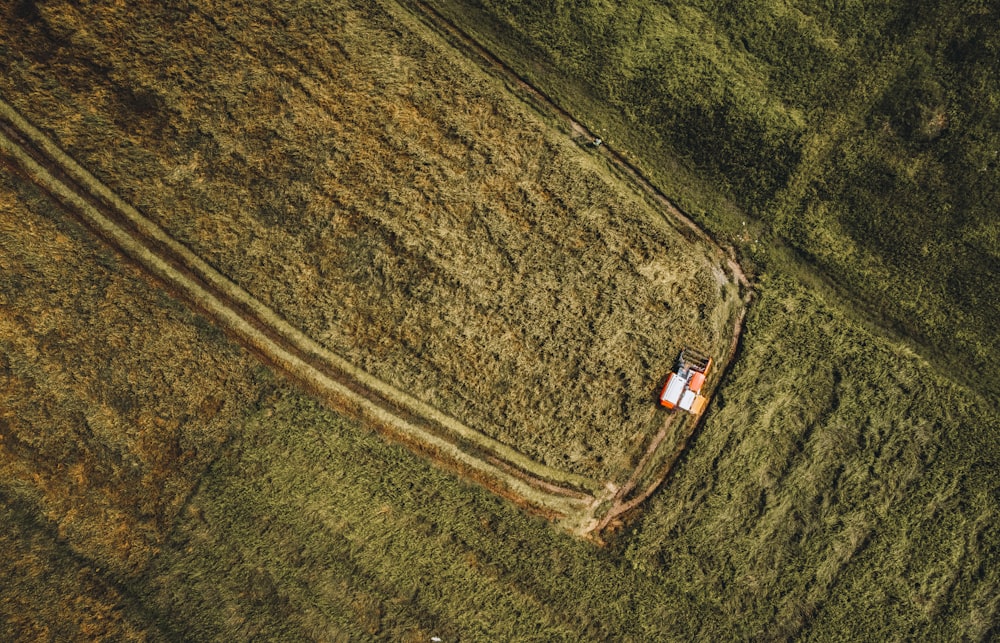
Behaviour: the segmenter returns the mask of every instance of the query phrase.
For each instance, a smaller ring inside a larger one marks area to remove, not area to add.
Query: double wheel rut
[[[0,98],[0,161],[30,179],[88,227],[260,358],[337,411],[353,417],[502,496],[557,521],[574,533],[597,536],[621,515],[631,512],[657,489],[670,472],[699,423],[698,418],[684,424],[681,440],[664,459],[665,438],[677,419],[670,416],[645,449],[635,471],[619,486],[571,474],[539,463],[355,367],[301,332],[112,192]],[[526,101],[564,121],[575,135],[593,141],[593,134],[564,110],[480,46],[473,38],[421,0],[403,0],[402,4],[472,58],[508,78]],[[744,305],[753,294],[739,264],[655,188],[627,160],[606,145],[596,150],[660,207],[664,214],[719,251],[744,293]],[[745,306],[736,321],[726,370],[737,352]]]
[[[599,482],[546,467],[358,369],[314,341],[219,272],[125,202],[62,151],[4,101],[0,100],[0,160],[42,188],[64,209],[211,320],[264,361],[279,370],[339,412],[346,413],[503,496],[561,522],[573,531],[584,532],[594,524],[593,512],[608,493]]]

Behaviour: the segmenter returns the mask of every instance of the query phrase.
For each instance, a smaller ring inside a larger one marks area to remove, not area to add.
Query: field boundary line
[[[563,522],[572,530],[582,533],[608,492],[601,482],[542,465],[368,374],[312,340],[153,223],[66,154],[57,145],[0,98],[0,150],[35,183],[110,244],[222,326],[241,343],[336,408],[358,418],[505,497]]]
[[[470,59],[478,59],[478,63],[506,83],[510,89],[532,108],[556,118],[569,128],[572,138],[579,136],[590,143],[591,151],[608,162],[617,179],[630,183],[653,204],[655,210],[666,220],[680,226],[680,231],[693,234],[699,241],[708,245],[724,261],[737,285],[741,295],[742,305],[733,322],[733,334],[729,350],[713,389],[717,389],[725,379],[739,350],[746,314],[754,296],[752,285],[736,258],[735,250],[728,246],[724,247],[699,226],[622,154],[606,143],[595,144],[597,136],[573,115],[554,101],[549,95],[526,79],[460,26],[424,0],[392,0]],[[590,531],[597,537],[619,517],[632,511],[655,493],[674,469],[703,420],[704,414],[692,419],[677,441],[664,445],[670,427],[680,419],[669,415],[661,429],[652,438],[629,477],[614,493],[608,509],[597,516]],[[636,494],[632,495],[639,482],[652,476],[652,481]],[[671,445],[674,449],[668,454],[661,453]]]

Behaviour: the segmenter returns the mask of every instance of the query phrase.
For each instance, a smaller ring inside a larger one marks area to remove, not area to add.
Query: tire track
[[[170,236],[80,166],[0,98],[0,154],[14,170],[26,176],[103,239],[212,320],[242,345],[334,408],[375,427],[379,431],[518,504],[555,520],[574,532],[585,533],[594,523],[593,512],[610,493],[600,482],[542,465],[360,370],[314,341]]]
[[[534,108],[558,119],[567,127],[575,139],[590,142],[597,140],[596,135],[543,91],[528,81],[502,60],[498,58],[465,30],[424,0],[395,0],[401,7],[483,67],[505,80],[508,86],[520,93],[523,100]],[[746,313],[754,295],[751,282],[738,262],[733,248],[721,246],[643,175],[639,169],[618,151],[606,144],[594,145],[591,151],[605,159],[621,179],[631,183],[657,206],[664,218],[675,223],[702,243],[708,244],[725,263],[740,290],[743,304],[734,321],[732,341],[713,390],[717,390],[725,379],[739,350]],[[670,428],[677,418],[671,414],[647,447],[629,478],[612,496],[609,508],[596,517],[590,531],[598,540],[604,530],[634,510],[656,492],[673,470],[699,427],[704,415],[694,418],[685,428],[669,454],[663,454],[664,442]],[[641,481],[652,476],[652,480],[637,495],[632,493]]]

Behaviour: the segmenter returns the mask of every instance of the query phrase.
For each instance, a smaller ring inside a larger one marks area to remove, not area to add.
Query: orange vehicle
[[[701,393],[702,388],[713,363],[711,358],[689,348],[685,348],[681,352],[674,370],[668,377],[660,394],[660,404],[671,411],[677,408],[697,415],[704,411],[708,400]]]

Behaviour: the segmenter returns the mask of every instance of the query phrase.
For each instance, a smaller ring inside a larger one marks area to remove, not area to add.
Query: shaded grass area
[[[932,13],[921,13],[910,39],[882,73],[880,90],[871,94],[839,141],[835,138],[828,154],[813,167],[800,167],[800,203],[782,202],[777,230],[839,281],[867,298],[905,333],[937,348],[934,355],[950,368],[974,373],[965,382],[995,395],[1000,391],[997,364],[1000,302],[996,276],[1000,270],[995,207],[1000,166],[997,162],[1000,80],[994,61],[1000,46],[996,8],[943,4]]]
[[[997,460],[989,445],[997,428],[995,415],[981,397],[949,382],[903,346],[854,327],[840,313],[793,280],[779,279],[763,287],[740,363],[706,419],[697,441],[642,518],[604,551],[565,536],[474,486],[468,485],[284,387],[277,388],[227,453],[213,466],[166,545],[138,584],[145,606],[159,614],[161,628],[198,639],[260,636],[264,638],[491,639],[562,640],[702,640],[714,638],[828,638],[851,634],[924,640],[986,637],[997,617]]]
[[[171,546],[147,574],[148,603],[157,607],[189,637],[218,639],[232,636],[295,639],[331,639],[370,635],[387,640],[426,640],[433,634],[447,637],[526,632],[571,634],[530,593],[512,592],[504,580],[477,568],[475,556],[448,535],[456,525],[468,528],[498,509],[509,518],[520,514],[480,489],[441,472],[396,445],[388,445],[359,426],[333,414],[297,392],[283,389],[270,398],[272,406],[245,427],[243,438],[215,466],[188,508],[187,518],[171,536]],[[548,532],[545,521],[528,519],[535,531]]]
[[[227,275],[324,345],[375,375],[544,463],[605,480],[628,473],[636,446],[656,423],[649,394],[685,343],[719,355],[729,346],[734,318],[741,306],[735,284],[710,247],[692,242],[622,183],[506,93],[502,85],[422,30],[400,9],[293,1],[282,7],[196,7],[182,3],[135,13],[109,4],[85,13],[66,2],[41,7],[35,20],[13,19],[7,29],[14,56],[4,85],[11,101],[114,189]]]
[[[107,579],[99,567],[88,560],[74,555],[56,535],[54,525],[40,523],[39,508],[0,490],[0,522],[4,527],[0,535],[0,584],[3,588],[0,598],[0,636],[9,641],[48,640],[96,640],[151,641],[165,640],[163,635],[140,604]]]
[[[465,483],[333,414],[296,392],[281,389],[271,400],[271,407],[248,425],[243,438],[211,471],[164,552],[143,581],[146,604],[163,613],[165,626],[198,638],[219,639],[235,635],[295,639],[346,636],[387,640],[425,640],[434,635],[447,639],[563,640],[604,639],[613,633],[637,635],[652,625],[664,590],[590,544],[557,533],[542,519],[532,518],[477,487]],[[646,611],[645,624],[628,622],[627,610]]]
[[[684,464],[650,508],[630,552],[637,564],[667,576],[691,577],[710,596],[729,596],[717,609],[739,611],[742,630],[749,636],[798,636],[811,631],[862,631],[877,625],[886,637],[925,638],[934,631],[977,638],[989,630],[997,609],[997,575],[983,574],[996,555],[998,496],[995,438],[1000,422],[990,401],[954,384],[902,345],[862,330],[819,295],[784,277],[769,281],[751,315],[743,353],[706,429],[700,433]]]

